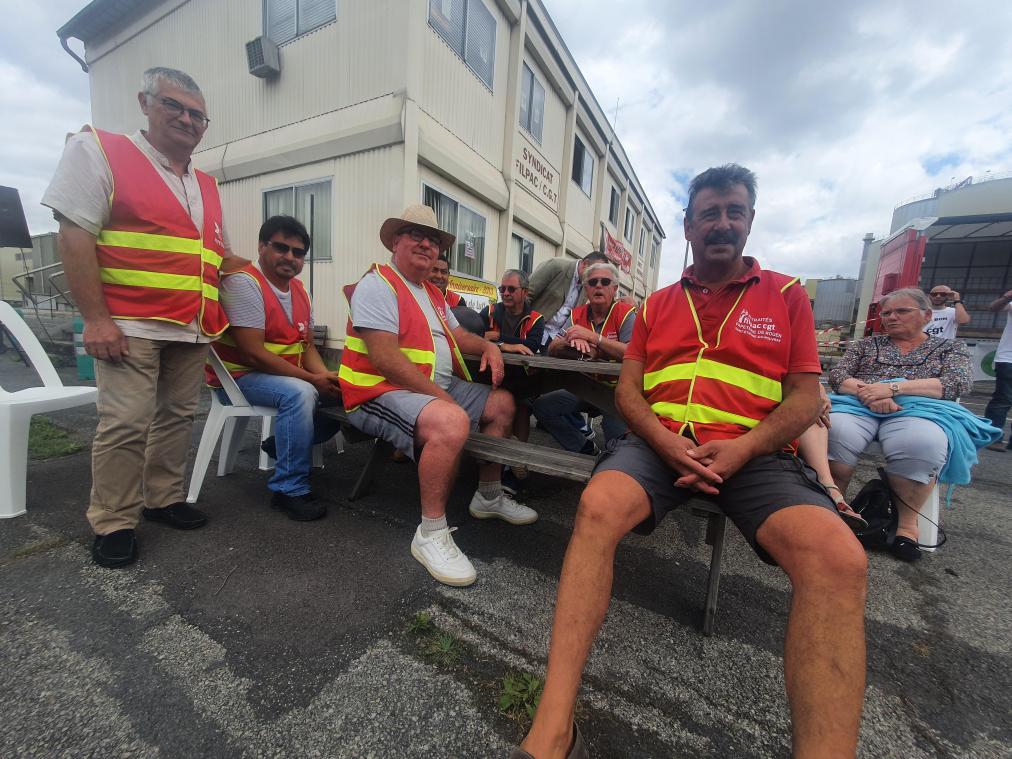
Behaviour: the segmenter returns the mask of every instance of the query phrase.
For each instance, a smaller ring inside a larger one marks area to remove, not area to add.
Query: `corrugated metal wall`
[[[405,46],[384,43],[381,56],[377,54],[377,41],[394,39],[407,33],[408,15],[404,11],[405,0],[363,0],[337,3],[337,20],[281,46],[281,75],[275,80],[258,79],[248,73],[244,43],[262,34],[262,0],[192,0],[94,63],[91,77],[93,112],[96,123],[111,129],[131,132],[143,123],[136,99],[143,70],[156,64],[180,68],[193,76],[204,92],[212,122],[200,146],[206,149],[404,88],[407,67]]]
[[[510,26],[496,4],[486,0],[485,5],[496,19],[496,36],[495,63],[492,93],[431,27],[426,24],[423,47],[422,95],[419,106],[453,133],[469,145],[485,160],[497,168],[502,169],[502,158],[508,74]]]
[[[236,253],[255,260],[257,253],[257,235],[263,220],[263,193],[266,189],[332,177],[332,260],[314,262],[314,308],[317,323],[329,325],[331,340],[343,340],[347,312],[341,288],[346,284],[357,280],[373,262],[388,260],[389,254],[379,241],[379,229],[384,219],[401,212],[403,147],[398,145],[282,171],[220,184],[226,227]],[[309,286],[309,269],[308,264],[300,277]]]

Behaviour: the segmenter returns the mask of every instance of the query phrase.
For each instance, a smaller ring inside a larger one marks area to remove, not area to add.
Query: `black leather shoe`
[[[115,568],[125,566],[134,562],[138,555],[134,529],[121,529],[105,535],[96,535],[93,545],[92,553],[94,564],[108,568]]]
[[[277,460],[277,449],[275,436],[272,435],[262,442],[260,448],[265,453],[272,459]]]
[[[325,517],[327,512],[326,505],[316,500],[312,492],[297,496],[289,496],[275,491],[271,500],[271,507],[276,510],[285,511],[290,519],[297,521],[312,521]]]
[[[184,502],[177,502],[163,508],[156,509],[144,508],[142,513],[145,520],[161,523],[177,529],[184,530],[196,529],[205,525],[207,521],[205,514]]]

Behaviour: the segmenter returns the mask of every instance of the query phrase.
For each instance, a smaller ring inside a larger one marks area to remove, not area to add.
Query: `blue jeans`
[[[257,372],[251,372],[237,379],[237,383],[247,400],[252,404],[273,407],[279,410],[273,424],[277,454],[275,469],[268,483],[268,489],[290,496],[298,496],[310,492],[309,477],[312,465],[312,446],[332,438],[341,428],[336,420],[315,415],[320,395],[312,384],[296,378]]]
[[[994,362],[994,368],[996,373],[994,393],[985,410],[984,416],[988,418],[995,427],[1004,431],[1004,426],[1008,411],[1012,405],[1012,363],[1002,362]],[[1012,447],[1012,438],[1008,443]]]
[[[598,413],[598,409],[567,390],[557,390],[541,396],[533,403],[533,411],[540,425],[550,433],[562,447],[569,451],[580,452],[587,442],[580,428],[583,418],[571,416],[583,412]],[[628,428],[620,417],[603,414],[602,421],[606,442],[618,437]]]

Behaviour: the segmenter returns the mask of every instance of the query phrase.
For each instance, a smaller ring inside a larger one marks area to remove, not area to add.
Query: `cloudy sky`
[[[886,234],[894,205],[966,177],[1012,172],[1012,4],[1006,0],[971,2],[865,2],[716,0],[706,3],[662,0],[543,0],[601,104],[610,116],[619,98],[617,131],[668,235],[662,259],[661,283],[673,281],[682,266],[681,214],[688,178],[708,166],[734,161],[754,169],[760,181],[756,220],[748,250],[767,266],[803,276],[856,275],[864,233]],[[87,77],[60,47],[54,31],[85,4],[85,0],[0,0],[0,87],[6,112],[0,123],[0,183],[19,188],[33,234],[54,228],[49,213],[37,204],[59,156],[63,135],[89,119]]]

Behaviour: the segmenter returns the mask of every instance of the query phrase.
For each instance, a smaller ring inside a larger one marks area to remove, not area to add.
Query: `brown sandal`
[[[833,483],[824,483],[820,481],[819,484],[826,490],[828,495],[833,501],[838,513],[848,526],[853,530],[865,529],[868,525],[867,521],[859,514],[851,509],[845,500],[841,489]]]

